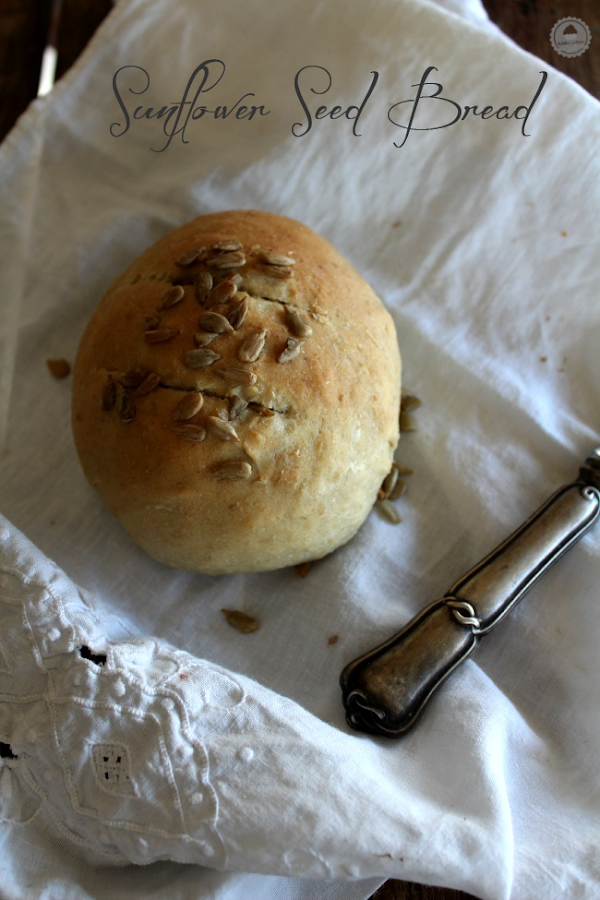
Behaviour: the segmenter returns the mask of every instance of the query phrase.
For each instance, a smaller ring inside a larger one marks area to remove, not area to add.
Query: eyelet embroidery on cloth
[[[61,836],[98,859],[146,863],[161,857],[189,863],[204,858],[223,868],[228,854],[218,829],[219,799],[210,779],[209,756],[203,737],[221,723],[225,711],[239,706],[246,699],[243,687],[225,671],[147,636],[109,642],[93,603],[53,566],[33,564],[24,550],[18,568],[3,568],[9,583],[0,593],[0,636],[2,640],[0,717],[0,738],[7,746],[7,758],[0,760],[0,770],[5,769],[0,792],[0,819],[23,823],[40,813],[50,818]]]
[[[42,799],[35,787],[27,777],[27,771],[21,759],[15,754],[11,755],[5,750],[0,759],[0,821],[10,821],[24,824],[32,821],[42,809]],[[9,747],[5,743],[3,747]]]
[[[133,796],[137,795],[131,778],[131,768],[129,752],[127,746],[120,744],[95,744],[92,748],[92,756],[97,783],[101,789],[111,794]]]
[[[6,654],[3,648],[1,640],[0,641],[0,673],[6,674],[10,674],[11,672]]]

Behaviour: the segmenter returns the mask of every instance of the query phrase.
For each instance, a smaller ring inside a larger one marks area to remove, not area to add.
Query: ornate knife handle
[[[594,450],[580,470],[578,480],[559,489],[522,525],[491,553],[456,582],[443,597],[428,606],[389,640],[348,664],[340,677],[348,724],[355,729],[378,735],[397,737],[412,726],[429,698],[454,670],[472,654],[481,637],[491,631],[510,611],[542,574],[592,526],[600,515],[600,447]]]

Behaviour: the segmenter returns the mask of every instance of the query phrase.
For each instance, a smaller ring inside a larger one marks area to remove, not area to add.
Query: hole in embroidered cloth
[[[14,759],[18,758],[16,754],[12,751],[10,744],[4,742],[0,742],[0,758]]]
[[[87,659],[93,663],[99,666],[103,666],[106,662],[107,658],[106,654],[94,654],[88,646],[83,646],[77,649],[82,658]]]
[[[104,790],[110,793],[120,795],[135,795],[136,791],[132,782],[129,752],[126,745],[116,744],[95,744],[92,749],[94,767],[98,784]]]

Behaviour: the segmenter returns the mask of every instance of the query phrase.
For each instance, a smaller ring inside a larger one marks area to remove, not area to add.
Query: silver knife
[[[426,607],[400,631],[385,642],[349,663],[342,672],[340,679],[347,722],[353,729],[392,738],[402,735],[414,724],[430,697],[461,663],[471,656],[482,637],[490,633],[548,568],[581,537],[600,518],[600,447],[596,447],[581,467],[577,480],[560,488],[528,519],[500,545],[456,582],[443,596]]]

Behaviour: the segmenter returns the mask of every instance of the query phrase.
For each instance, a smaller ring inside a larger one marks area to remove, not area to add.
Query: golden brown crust
[[[143,254],[106,292],[83,334],[74,372],[72,428],[85,475],[132,536],[152,555],[169,565],[211,574],[272,569],[323,556],[349,539],[363,522],[390,464],[398,436],[400,363],[394,324],[373,291],[344,258],[312,229],[290,219],[256,211],[234,211],[200,217],[167,235]],[[190,281],[201,270],[216,276],[240,274],[242,279],[229,303],[198,303],[195,285],[185,283],[162,304],[173,283]],[[227,251],[210,249],[227,240],[240,242],[246,263],[233,269],[218,267]],[[179,420],[175,409],[187,392],[202,392],[203,405],[191,419]],[[207,349],[220,357],[211,364],[192,369],[187,354],[194,350],[204,362]],[[236,327],[236,304],[247,294],[247,313],[235,331],[221,319],[228,316]],[[295,260],[294,265],[268,265],[269,250]],[[182,255],[205,247],[199,259],[190,265],[177,264]],[[131,371],[156,375],[136,389]],[[241,411],[230,420],[227,415],[234,397]],[[212,338],[207,336],[213,328],[226,330]]]

